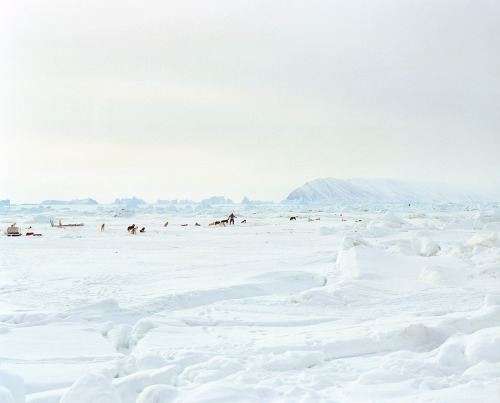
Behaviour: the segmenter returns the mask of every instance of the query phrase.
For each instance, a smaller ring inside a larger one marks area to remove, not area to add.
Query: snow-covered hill
[[[291,192],[286,200],[290,201],[297,200],[305,202],[331,202],[346,201],[391,203],[398,202],[418,202],[422,203],[483,201],[487,198],[464,189],[458,189],[450,186],[432,185],[392,179],[351,179],[345,180],[333,178],[324,178],[309,182]]]

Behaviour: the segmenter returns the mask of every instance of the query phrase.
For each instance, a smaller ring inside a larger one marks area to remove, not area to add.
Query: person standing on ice
[[[231,213],[231,214],[228,218],[230,226],[232,223],[234,226],[234,219],[237,218],[234,214],[235,213]]]

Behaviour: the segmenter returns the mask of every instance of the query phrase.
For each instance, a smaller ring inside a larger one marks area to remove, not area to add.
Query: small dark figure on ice
[[[228,217],[229,223],[230,226],[231,224],[234,225],[234,219],[237,218],[232,212],[231,215]]]

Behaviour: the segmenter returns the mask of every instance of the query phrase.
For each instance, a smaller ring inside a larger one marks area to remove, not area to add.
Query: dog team
[[[234,214],[235,213],[231,213],[227,219],[210,223],[209,225],[213,225],[226,226],[226,224],[230,225],[234,225],[234,219],[237,218]],[[131,224],[133,225],[127,227],[127,231],[130,233],[135,235],[137,232],[138,227],[134,224]],[[101,232],[103,232],[105,228],[104,222],[101,226]],[[145,227],[144,227],[138,232],[142,233],[145,232]],[[197,222],[196,221],[195,226],[200,226],[202,225]],[[164,227],[167,227],[169,223],[168,224],[168,220],[164,225]],[[181,224],[181,226],[188,226],[188,224]],[[246,223],[246,220],[244,220],[240,223]]]
[[[232,212],[227,219],[213,222],[207,225],[212,226],[218,226],[225,227],[227,223],[227,225],[234,225],[236,216]],[[132,234],[136,234],[139,227],[133,224],[127,227],[127,231]],[[291,221],[297,220],[297,216],[292,216],[288,219]],[[138,231],[141,233],[147,232],[144,226]],[[104,222],[101,226],[101,232],[104,232],[105,225]],[[309,222],[313,221],[320,220],[320,218],[312,219],[308,218]],[[168,226],[169,222],[168,221],[164,224],[164,228]],[[194,226],[202,226],[197,221]],[[243,224],[247,222],[245,219],[240,222]],[[185,227],[189,224],[180,224]]]

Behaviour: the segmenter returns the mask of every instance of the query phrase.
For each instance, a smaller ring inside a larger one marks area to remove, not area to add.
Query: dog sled
[[[52,219],[50,222],[52,227],[64,228],[67,227],[77,227],[84,226],[84,224],[83,223],[75,224],[62,224],[61,220],[59,220],[58,224],[54,224],[54,222]]]
[[[20,227],[18,227],[17,228],[16,223],[13,224],[7,228],[6,233],[7,236],[13,236],[13,237],[22,235],[21,232]]]
[[[16,237],[18,236],[22,236],[21,229],[21,228],[16,226],[16,223],[15,223],[10,226],[9,226],[5,232],[7,236],[12,236]],[[32,232],[28,232],[27,231],[26,236],[41,236],[43,235],[38,233]],[[27,229],[31,229],[31,225],[30,227]]]

